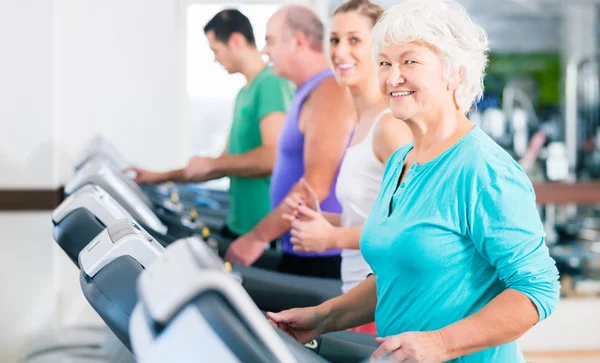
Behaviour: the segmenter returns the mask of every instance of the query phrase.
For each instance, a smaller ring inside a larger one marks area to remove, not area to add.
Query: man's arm
[[[356,123],[357,117],[350,93],[333,79],[328,79],[312,92],[309,99],[303,104],[299,126],[304,135],[304,178],[312,188],[321,202],[328,196],[341,160],[349,143],[352,131]],[[255,238],[266,243],[279,237],[290,229],[290,224],[281,217],[286,209],[285,202],[281,204],[259,222],[251,232]],[[306,195],[303,187],[298,182],[287,194],[300,193],[307,201],[310,196]]]
[[[135,174],[134,182],[141,184],[153,184],[165,182],[169,181],[178,182],[187,182],[187,177],[185,173],[185,168],[179,169],[163,172],[155,172],[140,168],[132,167],[124,170],[127,171],[134,171],[136,175]]]
[[[343,87],[339,86],[334,79],[327,79],[313,93],[307,102],[311,107],[301,114],[300,127],[305,136],[304,155],[304,178],[313,189],[320,202],[328,197],[341,161],[349,144],[351,135],[357,121],[357,116],[350,93]]]
[[[222,157],[228,154],[230,139],[228,136],[226,143],[226,144],[222,152],[219,157]]]
[[[246,153],[237,155],[225,154],[215,160],[215,172],[233,176],[248,177],[252,177],[267,176],[271,174],[275,161],[277,149],[277,143],[285,120],[286,114],[282,112],[274,112],[264,117],[260,123],[260,132],[262,141],[262,145]]]
[[[189,181],[205,181],[220,178],[226,176],[249,177],[247,178],[266,176],[271,174],[275,160],[277,143],[285,118],[285,113],[281,112],[274,112],[265,116],[260,122],[260,129],[262,145],[247,152],[242,154],[229,154],[226,149],[220,157],[212,159],[210,158],[194,158],[190,163],[186,169]]]

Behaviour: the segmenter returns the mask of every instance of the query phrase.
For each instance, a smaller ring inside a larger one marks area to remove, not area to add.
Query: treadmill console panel
[[[86,209],[99,219],[105,226],[113,223],[117,220],[122,218],[133,219],[133,217],[126,211],[105,191],[97,185],[87,184],[66,198],[54,211],[52,215],[52,219],[55,225],[59,223],[71,213],[76,210],[82,208]]]
[[[224,269],[224,262],[207,243],[196,238],[189,238],[189,247],[193,253],[193,255],[199,266],[205,269]]]
[[[101,186],[108,194],[134,217],[137,221],[162,234],[167,234],[167,228],[150,208],[145,201],[146,197],[124,181],[120,176],[106,165],[101,164],[94,162],[89,162],[81,169],[65,187],[65,193],[72,194],[84,186],[89,184]],[[139,189],[138,185],[134,186]]]
[[[122,219],[107,228],[92,240],[79,254],[79,263],[81,268],[89,277],[93,277],[105,266],[117,258],[123,256],[130,256],[145,268],[149,267],[164,251],[164,247],[136,224],[126,219]]]
[[[134,228],[130,222],[126,220],[121,220],[116,223],[112,225],[107,228],[108,234],[113,243],[116,243],[124,237],[130,235],[134,235],[142,232],[138,229]]]
[[[148,320],[166,326],[191,303],[199,296],[207,292],[215,292],[228,302],[232,308],[252,331],[261,343],[271,352],[278,362],[296,362],[281,339],[254,304],[252,300],[241,285],[227,273],[222,270],[201,267],[198,263],[196,252],[204,250],[188,238],[171,244],[162,257],[147,270],[143,272],[138,281],[138,290],[139,304],[144,304],[143,312],[148,315]]]

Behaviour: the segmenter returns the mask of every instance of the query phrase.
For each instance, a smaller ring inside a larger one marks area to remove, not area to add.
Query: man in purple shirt
[[[290,243],[290,224],[281,217],[286,208],[283,202],[288,194],[299,193],[307,202],[316,196],[322,211],[341,214],[341,208],[335,196],[335,187],[339,166],[349,142],[357,117],[350,93],[336,81],[323,50],[323,25],[316,14],[308,8],[300,6],[286,6],[272,16],[267,25],[265,53],[270,57],[274,74],[296,83],[297,89],[289,109],[278,144],[276,161],[272,176],[270,193],[273,211],[258,223],[253,230],[237,239],[228,250],[226,260],[250,266],[263,252],[266,245],[270,241],[282,236],[284,254],[279,268],[281,272],[310,276],[340,278],[340,250],[331,250],[321,253],[310,253],[299,251]],[[311,186],[314,195],[308,195],[307,188],[300,182],[302,178]]]

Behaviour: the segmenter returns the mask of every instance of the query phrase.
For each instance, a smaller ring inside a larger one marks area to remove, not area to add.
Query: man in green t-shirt
[[[270,212],[269,186],[270,178],[276,155],[276,146],[285,117],[286,112],[294,93],[294,87],[290,82],[275,76],[263,60],[260,52],[256,47],[252,27],[247,17],[237,10],[227,9],[216,14],[205,26],[204,30],[216,60],[231,74],[240,73],[245,76],[247,83],[238,93],[235,104],[233,121],[226,148],[218,158],[202,157],[193,157],[185,168],[164,172],[156,172],[135,168],[137,183],[158,183],[166,181],[185,182],[201,182],[228,176],[230,180],[230,212],[224,233],[233,237],[245,234],[251,230],[255,224]]]

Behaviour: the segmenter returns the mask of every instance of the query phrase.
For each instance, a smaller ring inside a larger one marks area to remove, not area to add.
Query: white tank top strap
[[[387,108],[382,111],[382,112],[377,115],[374,121],[374,124],[378,123],[379,121],[385,114],[390,113],[391,113],[391,110],[388,108]]]
[[[391,112],[391,110],[387,108],[377,115],[373,122],[365,140],[371,140],[373,136],[374,131],[378,123],[384,115]]]

